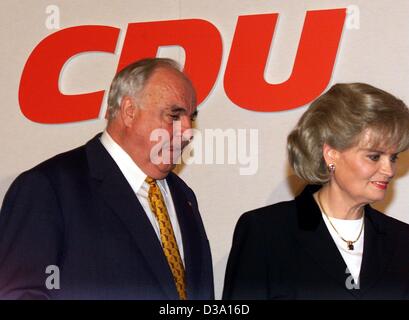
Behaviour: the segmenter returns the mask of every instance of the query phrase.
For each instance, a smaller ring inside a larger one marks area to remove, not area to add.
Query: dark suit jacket
[[[100,142],[98,135],[84,146],[56,156],[20,175],[13,183],[5,197],[0,216],[0,298],[111,299],[179,299],[171,272],[158,239],[142,207],[121,171]],[[166,179],[170,189],[179,221],[184,249],[188,299],[214,299],[211,253],[194,193],[183,181],[171,172]],[[56,273],[45,274],[48,265],[57,265],[60,270],[60,289],[48,290],[45,286],[46,278]]]
[[[307,186],[301,194],[292,201],[284,202],[258,209],[244,214],[238,222],[234,235],[233,243],[227,266],[223,295],[223,299],[396,299],[409,298],[409,225],[380,213],[369,206],[365,207],[364,253],[361,268],[359,289],[351,289],[352,277],[346,272],[347,267],[327,228],[317,205],[312,195],[320,186]]]

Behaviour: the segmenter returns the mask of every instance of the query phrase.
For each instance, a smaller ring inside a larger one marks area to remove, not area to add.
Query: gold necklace
[[[347,240],[342,237],[336,228],[331,221],[331,220],[324,210],[322,204],[321,205],[321,201],[320,197],[321,193],[319,190],[317,197],[318,203],[320,209],[324,214],[332,227],[339,237],[347,244],[348,250],[354,250],[354,243],[357,242],[361,235],[363,230],[364,224],[364,217],[362,220],[360,231],[356,239],[354,240]]]

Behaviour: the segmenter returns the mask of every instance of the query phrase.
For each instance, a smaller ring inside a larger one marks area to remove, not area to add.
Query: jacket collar
[[[369,205],[365,206],[365,215],[364,250],[360,274],[360,290],[348,290],[346,287],[346,280],[348,276],[346,273],[347,267],[326,226],[319,208],[312,195],[322,187],[315,185],[308,185],[295,200],[297,211],[298,230],[297,237],[300,244],[310,255],[324,271],[330,275],[346,290],[354,295],[358,295],[362,294],[372,286],[377,281],[384,271],[391,256],[393,244],[387,237],[386,231],[379,218],[380,213],[373,209]]]
[[[122,221],[124,225],[128,230],[152,271],[165,294],[170,299],[178,299],[177,293],[173,278],[166,259],[162,252],[162,247],[139,201],[135,201],[135,194],[116,164],[99,140],[102,134],[98,134],[85,145],[90,173],[94,181],[95,187],[100,194],[101,198]]]
[[[178,299],[175,284],[161,245],[139,201],[135,201],[135,195],[115,162],[100,142],[101,132],[86,144],[87,157],[91,175],[97,182],[97,186],[102,198],[117,216],[124,222],[124,226],[128,229],[152,270],[166,295],[171,299]],[[171,172],[166,178],[175,208],[180,227],[185,256],[185,261],[187,292],[189,299],[196,299],[195,294],[200,291],[200,281],[202,273],[201,235],[192,206],[192,202],[188,200],[177,176]]]

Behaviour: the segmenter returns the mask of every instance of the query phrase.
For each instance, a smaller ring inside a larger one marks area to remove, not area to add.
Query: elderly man
[[[171,171],[190,137],[189,130],[196,112],[195,92],[190,81],[179,69],[176,63],[169,59],[154,58],[142,60],[129,65],[115,76],[109,92],[106,130],[81,147],[54,157],[20,175],[14,182],[5,197],[0,216],[0,298],[17,299],[29,298],[78,299],[214,299],[212,264],[209,245],[193,191]],[[162,139],[156,139],[155,130],[159,130]]]

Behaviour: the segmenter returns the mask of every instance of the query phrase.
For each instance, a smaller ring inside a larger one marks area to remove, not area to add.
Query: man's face
[[[175,70],[168,68],[158,68],[151,76],[146,83],[138,99],[135,99],[134,114],[132,119],[125,130],[125,142],[127,151],[139,167],[149,176],[156,179],[164,179],[175,166],[175,162],[179,157],[183,149],[187,144],[186,138],[181,139],[186,130],[191,129],[192,119],[195,115],[194,96],[194,91],[192,87],[180,73]]]

